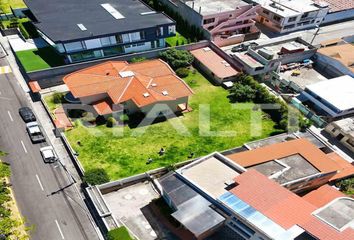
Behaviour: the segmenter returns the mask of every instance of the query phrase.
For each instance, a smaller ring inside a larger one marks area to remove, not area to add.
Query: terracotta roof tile
[[[333,200],[339,197],[343,197],[346,195],[332,187],[326,184],[315,190],[314,190],[302,197],[305,200],[318,208],[322,207]]]
[[[195,50],[191,51],[192,55],[200,62],[219,78],[225,78],[235,76],[240,72],[236,70],[222,58],[219,55],[209,48],[205,49],[205,48]]]
[[[112,101],[111,103],[110,99],[105,99],[100,101],[99,101],[93,104],[92,105],[98,114],[103,115],[111,114],[113,111],[111,107],[112,105]]]
[[[345,240],[354,239],[354,230],[349,227],[340,232],[320,220],[312,214],[318,207],[301,197],[295,194],[253,169],[250,169],[235,178],[236,186],[229,191],[232,193],[281,226],[285,229],[288,229],[295,225],[299,226],[311,234],[322,240]]]
[[[247,151],[228,155],[227,157],[244,167],[249,167],[255,165],[273,160],[282,158],[296,154],[300,154],[304,158],[316,168],[323,173],[335,171],[339,170],[340,168],[337,163],[330,158],[324,153],[309,141],[306,139],[297,139],[289,141],[278,143]]]
[[[354,175],[354,166],[350,163],[334,152],[330,153],[326,155],[331,159],[337,164],[338,168],[338,173],[331,178],[330,181],[335,181],[340,179],[349,177]]]
[[[335,59],[341,63],[354,73],[354,53],[353,55],[354,49],[354,44],[348,43],[347,44],[343,44],[332,46],[322,48],[318,49],[318,53],[325,55],[334,59]]]
[[[190,96],[194,93],[182,79],[178,78],[168,64],[161,59],[145,61],[140,63],[129,64],[126,62],[114,62],[110,61],[81,70],[68,75],[63,79],[69,89],[76,98],[84,97],[107,93],[107,97],[111,99],[114,104],[118,104],[130,100],[134,101],[139,107],[145,106],[160,101],[165,101],[174,100],[178,98]],[[133,72],[134,76],[122,77],[119,73],[129,71]],[[169,95],[165,96],[161,91],[167,91]],[[143,96],[145,93],[149,93],[148,97]]]

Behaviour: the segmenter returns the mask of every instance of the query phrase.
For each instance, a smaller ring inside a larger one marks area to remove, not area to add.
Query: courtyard
[[[75,128],[65,133],[74,150],[79,154],[79,159],[85,169],[103,168],[112,180],[126,177],[145,172],[152,169],[169,166],[188,159],[205,155],[215,151],[220,151],[241,145],[245,142],[267,137],[282,131],[275,128],[275,123],[268,118],[268,116],[259,111],[255,112],[261,120],[261,129],[258,134],[252,134],[250,121],[253,104],[249,103],[244,109],[235,109],[227,97],[229,92],[220,87],[214,86],[201,74],[194,69],[185,80],[195,93],[190,99],[189,104],[192,111],[175,118],[142,127],[123,126],[123,135],[117,133],[117,129],[122,127],[108,128],[104,125],[93,127],[87,127],[76,121]],[[200,134],[201,129],[205,128],[214,131],[234,131],[226,136]],[[203,121],[199,124],[201,116],[208,115],[208,107],[210,111],[210,126]],[[183,134],[175,129],[177,124],[182,125],[188,131]],[[162,155],[157,154],[162,147],[166,153]],[[147,165],[148,158],[153,160]]]

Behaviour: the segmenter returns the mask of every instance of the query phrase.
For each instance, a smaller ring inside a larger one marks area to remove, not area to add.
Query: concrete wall
[[[152,118],[153,119],[159,116],[160,111],[161,112],[167,116],[174,114],[178,110],[177,107],[180,104],[188,103],[188,97],[183,97],[173,101],[169,101],[161,102],[157,103],[160,105],[152,104],[141,108],[141,110],[148,118]]]
[[[347,20],[354,19],[354,8],[352,9],[350,9],[342,11],[335,12],[329,13],[327,14],[322,23],[322,24],[326,24],[338,22],[345,20]],[[348,0],[351,1],[353,0]]]
[[[63,84],[62,78],[66,75],[73,72],[110,60],[115,61],[128,61],[135,57],[156,58],[158,57],[160,52],[169,49],[165,48],[163,49],[157,49],[149,51],[138,53],[134,53],[126,55],[119,56],[90,61],[81,63],[65,65],[66,66],[56,67],[44,70],[30,72],[26,74],[28,79],[38,81],[39,85],[43,88],[47,88],[58,85]],[[186,45],[176,47],[176,49],[183,50],[193,50],[209,46],[209,41],[202,41],[197,43]]]
[[[317,52],[315,56],[316,58],[316,63],[319,69],[320,70],[326,72],[329,76],[334,77],[338,77],[344,75],[348,75],[354,77],[354,73],[351,71],[345,66],[340,62],[335,59],[332,58]]]

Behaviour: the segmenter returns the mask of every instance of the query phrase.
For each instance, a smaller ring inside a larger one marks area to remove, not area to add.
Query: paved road
[[[72,181],[68,173],[64,171],[61,165],[57,164],[44,164],[39,153],[39,148],[47,144],[32,144],[25,130],[25,126],[18,114],[18,108],[25,106],[30,104],[28,97],[20,87],[18,82],[12,73],[0,74],[0,145],[1,149],[9,154],[4,160],[11,164],[12,174],[11,180],[18,205],[23,216],[27,219],[27,223],[34,226],[34,230],[31,234],[31,238],[37,240],[77,240],[98,239],[97,235],[90,221],[83,201],[78,193],[76,185],[71,185]],[[6,58],[0,59],[0,66],[8,66]]]

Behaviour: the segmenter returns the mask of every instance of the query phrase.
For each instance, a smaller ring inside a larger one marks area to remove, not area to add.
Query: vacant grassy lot
[[[53,67],[60,66],[64,64],[64,62],[63,58],[59,55],[50,47],[46,47],[44,48],[34,49],[16,52],[16,54],[21,63],[27,72],[45,69]]]
[[[185,37],[180,34],[181,33],[176,32],[176,36],[172,37],[166,38],[166,42],[167,42],[169,46],[176,46],[177,40],[179,45],[187,44],[188,42],[188,41]]]
[[[104,168],[112,179],[117,179],[144,172],[148,170],[176,163],[188,159],[188,155],[193,152],[195,157],[205,155],[215,151],[224,150],[241,145],[246,142],[260,138],[264,138],[277,131],[274,127],[274,123],[267,118],[262,120],[263,129],[260,135],[252,137],[250,133],[250,110],[241,110],[233,109],[227,97],[228,92],[220,87],[216,87],[212,85],[200,73],[196,72],[190,74],[185,80],[195,90],[195,95],[190,98],[190,105],[193,111],[184,115],[183,117],[176,118],[146,127],[131,129],[128,126],[124,127],[124,136],[120,137],[113,134],[111,129],[103,125],[90,129],[83,126],[79,126],[65,133],[71,143],[73,148],[79,153],[79,158],[85,169],[100,167]],[[223,137],[219,136],[201,136],[199,133],[199,124],[200,104],[210,104],[211,124],[211,131],[235,131],[236,135]],[[180,122],[186,127],[190,135],[186,136],[180,135],[170,123]],[[138,130],[147,130],[143,135],[137,136],[132,136],[132,132]],[[158,152],[162,146],[167,152],[162,156],[158,156]],[[147,166],[146,162],[150,156],[154,161]],[[102,136],[95,136],[91,133],[100,133]],[[80,140],[80,146],[76,143]]]
[[[11,13],[10,5],[13,9],[20,8],[26,8],[26,6],[23,1],[24,0],[0,0],[0,6],[5,13]]]

